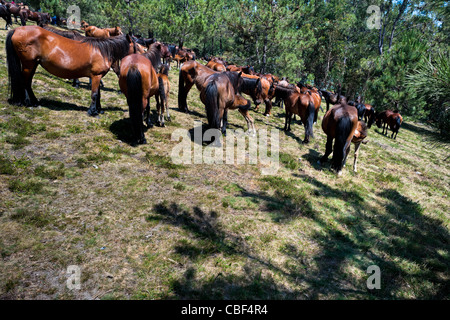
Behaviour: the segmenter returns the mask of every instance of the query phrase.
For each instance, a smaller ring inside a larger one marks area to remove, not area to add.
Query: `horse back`
[[[127,90],[126,85],[126,80],[128,72],[131,68],[138,69],[141,75],[142,81],[143,92],[143,96],[147,98],[154,95],[158,92],[159,86],[158,77],[155,70],[152,65],[150,61],[145,57],[139,54],[132,54],[123,58],[121,64],[119,79],[119,85],[122,91],[126,95]]]

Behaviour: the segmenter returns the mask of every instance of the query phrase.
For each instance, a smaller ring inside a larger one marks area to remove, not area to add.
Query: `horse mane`
[[[85,38],[82,34],[74,30],[72,31],[65,31],[57,29],[47,25],[45,25],[41,27],[48,31],[49,31],[64,37],[73,40],[81,40]]]
[[[225,74],[229,79],[236,93],[240,92],[243,82],[241,75],[241,73],[229,71],[226,71]]]
[[[258,92],[261,92],[262,90],[262,84],[260,79],[256,79],[252,78],[242,77],[243,78],[242,91],[250,90],[255,88],[257,81],[258,83],[257,88]]]
[[[148,51],[143,54],[143,56],[144,56],[151,61],[152,65],[155,69],[156,70],[158,70],[161,64],[161,47],[159,43],[155,43],[149,47]]]
[[[129,42],[126,34],[118,36],[107,38],[101,38],[85,37],[82,41],[82,43],[86,43],[95,48],[99,50],[103,56],[107,58],[110,61],[114,62],[120,60],[128,54],[129,50]]]
[[[280,86],[276,86],[275,89],[275,96],[283,99],[288,97],[295,92],[295,91],[289,88],[282,87]]]

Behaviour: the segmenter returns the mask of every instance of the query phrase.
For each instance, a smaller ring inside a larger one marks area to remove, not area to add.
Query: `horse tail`
[[[307,114],[306,112],[307,117],[305,125],[306,133],[307,135],[312,137],[314,138],[313,130],[313,126],[315,118],[315,106],[313,102],[314,101],[310,101],[308,105]]]
[[[5,45],[6,49],[8,72],[8,79],[10,95],[9,103],[20,103],[24,101],[26,96],[25,89],[22,72],[22,66],[21,61],[15,50],[12,40],[15,30],[12,30],[8,32]]]
[[[127,102],[129,106],[130,119],[131,119],[134,137],[138,143],[144,143],[145,139],[143,136],[142,120],[142,110],[143,112],[142,97],[143,94],[142,89],[142,77],[140,71],[135,67],[131,67],[128,72],[126,80],[127,86]]]
[[[187,111],[187,96],[185,88],[185,82],[183,74],[183,71],[180,67],[179,78],[179,82],[178,101],[178,106],[181,111]]]
[[[335,141],[333,153],[333,162],[332,166],[337,172],[341,171],[344,164],[345,154],[351,140],[347,140],[350,134],[352,127],[352,120],[348,117],[343,117],[338,120],[336,127],[335,137]]]
[[[215,129],[220,129],[220,120],[218,96],[218,89],[216,83],[213,81],[207,85],[205,95],[205,104],[208,122],[210,128]]]

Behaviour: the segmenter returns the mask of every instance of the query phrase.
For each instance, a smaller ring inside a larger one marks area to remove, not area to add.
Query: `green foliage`
[[[432,60],[424,56],[421,62],[414,71],[409,74],[406,82],[407,86],[413,94],[415,98],[422,102],[425,110],[429,113],[427,117],[436,122],[442,134],[449,136],[450,128],[450,57],[448,52],[439,54]]]
[[[367,1],[297,1],[209,0],[132,0],[128,3],[124,1],[102,0],[95,1],[79,0],[68,1],[58,0],[31,1],[36,8],[40,7],[45,11],[65,16],[68,5],[78,5],[81,10],[81,18],[90,24],[102,27],[121,26],[125,32],[131,31],[145,37],[152,35],[161,41],[188,47],[196,50],[198,56],[221,56],[233,64],[254,66],[257,72],[269,73],[288,78],[290,82],[303,81],[325,89],[338,90],[352,100],[361,95],[366,103],[373,104],[378,111],[385,108],[398,109],[402,114],[413,116],[417,118],[431,116],[430,107],[425,95],[416,95],[414,86],[407,84],[407,75],[421,67],[423,53],[433,62],[440,53],[448,54],[449,32],[449,2],[438,0],[427,3],[417,0],[389,1],[385,0]],[[367,24],[370,14],[366,11],[371,4],[381,8],[381,29],[370,29]]]

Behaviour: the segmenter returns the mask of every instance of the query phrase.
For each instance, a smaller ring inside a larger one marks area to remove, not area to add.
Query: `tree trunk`
[[[395,30],[397,24],[407,7],[409,0],[404,0],[401,5],[399,9],[399,13],[394,22],[393,25],[390,37],[389,46],[389,51],[392,46],[393,39]]]
[[[268,39],[267,32],[265,32],[264,37],[263,54],[263,59],[261,69],[261,73],[264,74],[265,74],[265,70],[267,61],[267,49]]]

